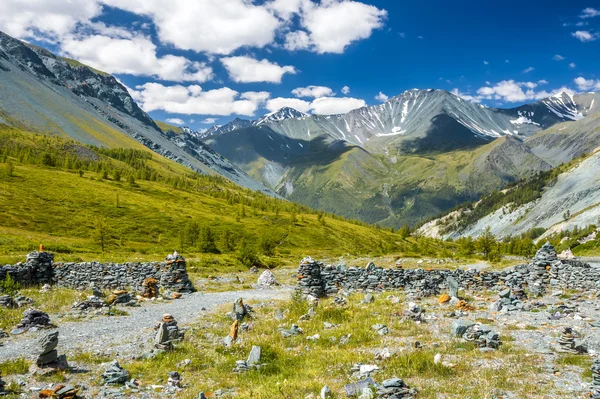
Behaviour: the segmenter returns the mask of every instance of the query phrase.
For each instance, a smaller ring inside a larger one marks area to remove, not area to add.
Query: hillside
[[[214,239],[216,251],[233,254],[245,246],[254,247],[259,254],[270,253],[296,259],[305,255],[326,253],[330,256],[339,256],[345,253],[376,253],[393,250],[409,250],[414,247],[415,241],[406,241],[396,234],[314,212],[303,206],[271,198],[263,194],[241,188],[221,177],[195,174],[178,164],[159,155],[150,155],[146,151],[119,149],[109,150],[4,127],[0,132],[0,224],[0,257],[12,260],[21,260],[22,254],[42,244],[63,259],[93,259],[105,257],[112,259],[157,258],[176,249],[186,254],[203,252],[202,245],[209,233]],[[437,244],[433,243],[429,250],[435,251]],[[102,240],[107,254],[102,254]]]
[[[71,139],[84,144],[114,148],[147,149],[160,154],[196,171],[207,174],[219,174],[242,186],[274,195],[271,191],[248,177],[244,172],[196,139],[192,148],[180,145],[172,140],[173,133],[163,132],[150,117],[135,102],[121,83],[115,78],[103,72],[95,70],[75,61],[58,57],[43,48],[29,45],[0,32],[0,124],[11,126],[18,129]]]

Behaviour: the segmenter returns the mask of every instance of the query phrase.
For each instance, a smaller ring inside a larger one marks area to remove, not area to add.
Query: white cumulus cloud
[[[218,119],[219,118],[205,118],[199,123],[205,124],[212,125],[216,123]]]
[[[292,66],[280,66],[276,63],[272,63],[266,59],[258,60],[248,56],[231,57],[221,58],[221,61],[227,70],[231,79],[239,83],[263,82],[276,83],[280,83],[284,74],[288,73],[295,74],[297,70]]]
[[[553,56],[553,60],[557,61],[561,61],[565,59],[565,57],[559,54],[557,54]]]
[[[327,96],[331,96],[335,94],[331,88],[323,86],[310,85],[306,87],[301,87],[294,89],[291,93],[298,97],[310,97],[317,98]]]
[[[539,85],[533,82],[517,82],[513,80],[505,80],[499,82],[494,85],[486,86],[482,87],[477,90],[477,99],[481,100],[485,99],[490,100],[497,100],[507,102],[522,102],[530,100],[538,100],[544,98],[563,92],[574,94],[574,91],[568,88],[564,87],[554,90],[550,92],[546,91],[537,91],[533,90]]]
[[[310,40],[316,52],[321,53],[343,53],[346,47],[354,41],[370,37],[373,31],[383,27],[388,12],[377,7],[354,1],[344,0],[324,0],[319,4],[309,1],[304,2],[302,14],[301,23],[309,32]]]
[[[144,110],[148,112],[160,110],[170,113],[189,115],[195,114],[204,115],[217,115],[226,116],[234,114],[253,116],[258,107],[257,103],[245,98],[238,92],[227,87],[205,91],[198,85],[192,85],[186,86],[180,85],[166,86],[159,83],[150,82],[136,87],[132,94]]]
[[[265,108],[272,112],[276,111],[284,107],[288,107],[293,108],[299,111],[306,113],[310,112],[311,108],[310,102],[306,101],[296,98],[287,98],[277,97],[267,101]]]
[[[523,73],[529,73],[533,71],[534,70],[536,69],[533,67],[529,67],[527,68],[524,70],[523,69]]]
[[[572,62],[568,64],[569,68],[576,68],[576,64]]]
[[[379,101],[384,102],[388,100],[390,98],[387,95],[380,91],[374,98]]]
[[[311,109],[314,114],[326,115],[346,113],[354,109],[360,108],[366,105],[365,100],[347,97],[340,98],[338,97],[322,97],[314,100],[311,104]]]
[[[344,95],[346,95],[350,93],[350,87],[348,86],[344,86],[341,90]]]
[[[288,32],[285,37],[284,48],[291,51],[302,50],[306,50],[311,48],[311,40],[307,32],[300,30],[298,31]]]
[[[180,118],[169,118],[165,120],[167,121],[167,122],[175,125],[179,125],[180,126],[185,124],[185,122]]]
[[[461,92],[458,88],[451,89],[451,93],[467,101],[469,101],[475,103],[480,103],[481,99],[477,96],[473,96],[469,94]]]
[[[62,52],[68,56],[107,73],[128,74],[139,76],[150,76],[158,79],[177,82],[190,81],[202,83],[212,78],[213,74],[212,68],[203,63],[191,61],[182,56],[166,55],[158,58],[156,47],[149,38],[137,36],[128,39],[120,38],[114,38],[102,35],[93,35],[81,38],[73,36],[63,39],[62,46]]]
[[[582,77],[578,77],[574,79],[574,82],[580,90],[585,91],[596,90],[600,90],[600,80],[586,79]]]
[[[588,7],[583,10],[581,16],[580,14],[580,18],[590,18],[600,16],[600,10],[594,8]]]
[[[597,40],[599,36],[597,33],[593,33],[588,31],[577,31],[572,33],[572,36],[583,42],[589,42]]]

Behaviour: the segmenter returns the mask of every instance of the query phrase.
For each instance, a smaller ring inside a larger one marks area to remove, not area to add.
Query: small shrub
[[[7,273],[6,277],[4,280],[0,281],[0,291],[7,295],[13,296],[18,293],[21,287],[22,286],[11,277],[10,273]]]

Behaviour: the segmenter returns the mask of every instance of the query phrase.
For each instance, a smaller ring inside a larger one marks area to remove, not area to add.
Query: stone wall
[[[160,287],[178,292],[190,292],[195,290],[188,278],[185,259],[177,254],[169,255],[164,262],[138,262],[116,263],[84,262],[76,263],[72,262],[62,263],[55,263],[51,253],[43,252],[33,252],[28,255],[25,263],[20,263],[13,265],[0,266],[0,280],[4,279],[9,272],[12,278],[23,286],[50,284],[68,288],[83,289],[88,288],[91,284],[100,289],[120,289],[129,288],[139,291],[144,280],[149,277],[157,279]]]
[[[402,290],[421,296],[437,295],[448,288],[446,281],[450,275],[457,281],[462,289],[475,290],[490,289],[497,290],[507,287],[527,287],[535,294],[542,294],[547,287],[559,289],[592,290],[600,290],[600,269],[575,260],[565,261],[559,260],[554,249],[550,244],[545,244],[530,263],[516,266],[500,271],[454,270],[432,269],[384,269],[371,264],[365,268],[325,265],[310,258],[303,259],[297,272],[298,288],[303,294],[319,297],[336,294],[340,289],[349,290]]]

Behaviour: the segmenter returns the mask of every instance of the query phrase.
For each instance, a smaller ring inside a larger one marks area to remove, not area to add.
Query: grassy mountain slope
[[[41,243],[64,259],[108,257],[114,259],[157,258],[176,249],[185,254],[201,252],[200,244],[204,228],[209,227],[219,250],[228,253],[238,251],[244,242],[261,250],[266,240],[274,242],[276,255],[296,258],[307,255],[380,252],[384,250],[411,250],[416,242],[401,239],[398,235],[361,224],[317,214],[305,207],[241,188],[222,178],[194,174],[182,166],[159,155],[146,156],[144,151],[137,153],[84,146],[77,143],[2,127],[0,131],[0,217],[0,256],[12,261],[21,259],[23,253],[35,248]],[[100,237],[103,230],[108,255],[102,255]],[[232,246],[223,245],[224,235],[230,235]],[[201,232],[194,237],[194,229]]]

